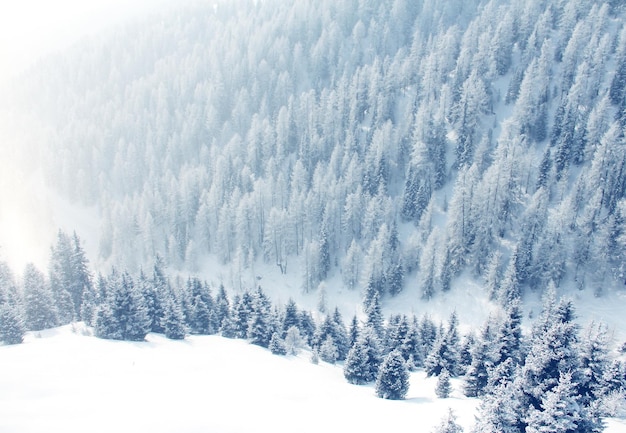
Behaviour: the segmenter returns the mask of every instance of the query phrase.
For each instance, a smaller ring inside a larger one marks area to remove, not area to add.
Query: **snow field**
[[[310,352],[304,350],[297,357],[281,357],[241,340],[231,340],[216,336],[192,336],[183,341],[171,341],[158,334],[149,334],[146,342],[139,343],[103,340],[82,334],[83,327],[72,333],[72,325],[41,332],[39,337],[30,332],[22,345],[0,347],[0,355],[5,373],[0,378],[0,431],[10,433],[42,432],[172,432],[308,432],[333,431],[374,432],[410,428],[416,431],[430,432],[451,407],[458,416],[458,422],[468,429],[473,422],[478,400],[462,396],[459,379],[452,381],[454,391],[449,399],[438,399],[434,393],[436,378],[426,378],[423,372],[412,373],[409,392],[405,401],[389,401],[374,397],[374,386],[354,386],[345,381],[341,365],[310,363]]]

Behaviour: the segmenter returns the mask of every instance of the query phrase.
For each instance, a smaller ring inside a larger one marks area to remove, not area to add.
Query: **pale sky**
[[[35,63],[39,58],[66,49],[86,36],[143,15],[162,11],[179,4],[180,0],[0,0],[0,89],[7,84],[9,79]],[[50,201],[50,194],[38,173],[26,174],[16,161],[12,160],[12,149],[20,145],[21,135],[14,131],[0,130],[0,259],[8,262],[16,272],[21,272],[26,262],[33,262],[41,269],[45,269],[50,246],[61,223],[58,216],[54,214]],[[7,115],[0,105],[0,116]],[[0,127],[7,124],[0,119]],[[36,134],[36,130],[25,132]],[[89,237],[86,233],[80,237]]]
[[[31,65],[40,57],[66,48],[86,35],[97,32],[128,19],[157,10],[168,4],[173,6],[176,2],[170,0],[25,0],[5,0],[0,7],[0,83]]]

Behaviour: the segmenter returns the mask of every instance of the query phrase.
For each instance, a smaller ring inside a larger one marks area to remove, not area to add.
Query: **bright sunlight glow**
[[[134,18],[154,12],[161,12],[166,5],[174,6],[175,2],[166,0],[7,0],[0,5],[0,90],[23,71],[35,66],[39,59],[66,49],[83,38]],[[24,144],[24,135],[37,135],[37,131],[20,130],[8,116],[15,107],[3,107],[0,99],[0,260],[6,261],[17,273],[21,273],[25,264],[31,261],[43,270],[47,264],[50,245],[58,229],[50,199],[51,194],[44,184],[40,173],[36,170],[24,168],[16,159],[13,150]]]

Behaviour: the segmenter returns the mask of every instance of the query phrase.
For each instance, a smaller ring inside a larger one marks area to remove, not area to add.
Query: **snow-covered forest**
[[[98,264],[109,263],[135,271],[161,254],[172,268],[198,271],[209,254],[233,268],[242,287],[253,285],[247,270],[259,261],[298,275],[305,291],[313,290],[331,274],[341,273],[345,287],[358,288],[371,283],[383,297],[416,285],[425,299],[454,287],[456,277],[464,272],[481,281],[495,300],[528,290],[544,290],[548,283],[574,282],[578,287],[598,291],[624,284],[625,150],[623,131],[626,82],[626,32],[620,2],[552,1],[377,2],[364,0],[338,2],[223,2],[216,7],[200,4],[155,21],[146,19],[100,39],[93,38],[63,55],[40,64],[13,86],[13,98],[28,106],[31,118],[47,128],[47,138],[24,148],[29,161],[44,167],[48,184],[77,203],[96,206],[101,216]]]
[[[602,417],[624,416],[625,350],[603,323],[580,326],[572,296],[603,297],[626,290],[626,8],[620,1],[566,0],[386,0],[232,0],[212,4],[200,2],[143,18],[85,40],[66,51],[44,59],[1,91],[0,127],[21,138],[20,145],[1,151],[26,175],[40,172],[50,193],[96,216],[96,234],[57,232],[46,273],[32,264],[17,272],[0,260],[0,340],[19,344],[26,333],[79,321],[103,339],[143,341],[151,331],[173,339],[212,334],[247,340],[282,356],[309,350],[315,362],[339,363],[349,384],[373,384],[377,397],[403,400],[415,371],[437,378],[437,397],[449,397],[452,379],[463,396],[482,399],[473,432],[558,431],[602,431]],[[460,330],[456,313],[444,321],[382,308],[400,296],[425,304],[467,288],[497,311],[479,326]],[[271,270],[285,278],[289,300],[273,301],[262,277]],[[359,298],[349,324],[325,296]],[[315,312],[301,307],[300,298],[312,295],[320,299]],[[97,240],[97,253],[88,258],[80,237]],[[526,296],[543,299],[541,309],[525,311]],[[438,432],[458,431],[453,414]]]

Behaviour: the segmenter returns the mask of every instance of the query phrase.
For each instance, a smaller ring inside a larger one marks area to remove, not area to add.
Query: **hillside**
[[[477,400],[464,397],[456,390],[449,399],[439,400],[434,393],[436,378],[424,378],[424,373],[414,373],[411,379],[411,393],[399,404],[376,398],[372,387],[358,387],[345,382],[340,367],[324,363],[312,365],[308,350],[295,357],[276,357],[266,350],[241,341],[212,336],[195,336],[178,343],[156,335],[149,335],[146,342],[137,343],[105,341],[81,334],[86,329],[79,324],[74,327],[66,326],[27,336],[25,343],[19,346],[2,348],[4,366],[13,372],[0,378],[0,430],[10,432],[38,432],[44,429],[51,431],[81,432],[88,428],[93,433],[110,431],[195,432],[201,431],[240,432],[258,431],[265,432],[315,432],[330,428],[339,430],[376,431],[387,429],[401,430],[411,425],[428,430],[439,424],[449,407],[454,410],[460,423],[471,426]]]
[[[626,384],[626,318],[624,314],[626,272],[626,7],[618,1],[568,0],[388,0],[225,0],[211,4],[199,1],[153,13],[88,38],[40,62],[0,90],[0,334],[2,358],[15,373],[0,379],[1,430],[36,431],[43,425],[81,432],[90,419],[103,419],[96,427],[104,430],[215,431],[318,431],[336,419],[341,430],[402,429],[413,424],[430,432],[451,405],[468,432],[546,432],[568,422],[572,432],[618,431],[623,425]],[[434,388],[452,377],[452,396],[437,398]],[[301,347],[300,356],[274,356],[290,344]],[[39,251],[29,259],[29,245],[37,245]],[[325,361],[313,366],[311,353]]]
[[[38,432],[44,429],[49,431],[82,432],[88,426],[90,432],[128,432],[149,430],[155,432],[185,432],[208,431],[233,432],[256,431],[291,432],[295,428],[303,432],[315,432],[326,429],[364,431],[401,431],[411,426],[422,431],[430,431],[439,424],[449,408],[454,410],[458,423],[468,431],[473,424],[478,400],[464,397],[459,389],[461,382],[454,379],[452,397],[441,400],[434,395],[436,378],[425,378],[423,371],[412,374],[410,391],[405,402],[393,402],[376,398],[371,386],[359,387],[344,382],[340,367],[322,363],[314,366],[309,360],[310,351],[286,358],[273,356],[267,350],[238,341],[214,336],[194,336],[182,342],[168,340],[158,335],[149,335],[146,342],[138,343],[104,341],[84,334],[86,328],[80,324],[29,334],[23,345],[2,348],[3,365],[11,374],[0,377],[0,430],[10,432]],[[608,419],[605,433],[624,432],[624,420]]]
[[[299,281],[293,291],[314,292],[324,280],[357,291],[371,283],[385,298],[414,287],[417,297],[429,299],[471,280],[482,294],[501,302],[517,293],[542,292],[548,284],[600,294],[624,287],[625,148],[623,131],[626,54],[624,11],[617,2],[557,1],[363,2],[225,2],[213,7],[201,3],[161,17],[151,17],[84,42],[60,56],[42,62],[7,91],[12,110],[7,129],[23,128],[9,156],[24,163],[23,172],[42,170],[44,180],[65,200],[94,209],[99,219],[98,235],[86,234],[98,244],[92,263],[100,270],[112,265],[135,272],[153,262],[157,254],[166,258],[170,268],[188,272],[207,272],[207,263],[218,260],[225,284],[238,290],[253,286],[259,268],[273,267]]]

